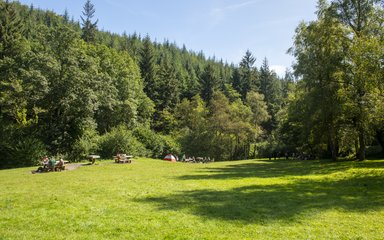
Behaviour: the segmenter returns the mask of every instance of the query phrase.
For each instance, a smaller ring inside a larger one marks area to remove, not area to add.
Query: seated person
[[[58,171],[64,170],[64,161],[61,157],[60,160],[56,162],[55,167],[54,166],[55,171],[60,170]]]
[[[53,169],[56,164],[56,160],[52,158],[50,160],[49,158],[48,165],[47,164],[48,168],[52,168]]]
[[[64,166],[64,161],[61,157],[60,160],[56,162],[55,166],[60,167]]]
[[[49,160],[48,156],[45,156],[42,160],[43,169],[44,167],[45,169],[48,165]]]
[[[116,154],[115,158],[115,162],[119,162],[122,158],[122,156],[119,152],[118,154]]]

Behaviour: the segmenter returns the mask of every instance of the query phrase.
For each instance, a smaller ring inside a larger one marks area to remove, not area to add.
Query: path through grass
[[[204,164],[195,164],[171,163],[149,159],[138,159],[132,164],[121,165],[110,163],[81,167],[73,171],[30,175],[31,168],[4,170],[0,171],[0,239],[384,239],[384,160],[358,162],[343,162],[333,163],[324,161],[258,160]]]

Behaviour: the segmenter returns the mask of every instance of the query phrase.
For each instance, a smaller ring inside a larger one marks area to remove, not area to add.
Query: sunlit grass
[[[109,162],[100,162],[92,166],[84,166],[72,171],[31,175],[32,168],[5,170],[0,171],[0,239],[384,239],[384,160],[379,160],[360,162],[342,162],[334,163],[325,161],[261,160],[199,164],[170,163],[151,159],[137,159],[131,164],[116,164]]]

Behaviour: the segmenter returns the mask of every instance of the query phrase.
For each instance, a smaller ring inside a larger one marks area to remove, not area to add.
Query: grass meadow
[[[115,164],[110,161],[99,161],[96,165],[84,166],[72,171],[38,174],[30,174],[35,168],[0,170],[0,239],[384,239],[384,160],[370,160],[362,162],[348,161],[343,162],[280,160],[253,160],[204,164],[171,163],[158,160],[138,158],[131,164]]]

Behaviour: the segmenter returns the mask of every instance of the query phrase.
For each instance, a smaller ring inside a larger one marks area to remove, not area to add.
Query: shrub
[[[164,142],[163,152],[162,152],[161,156],[165,156],[167,154],[172,153],[176,155],[180,155],[181,151],[181,147],[176,138],[171,135],[166,135],[168,136],[161,136]]]
[[[136,138],[139,141],[145,146],[148,151],[149,155],[147,156],[151,157],[156,158],[161,158],[163,155],[165,142],[161,135],[155,133],[155,132],[148,128],[144,127],[137,127],[133,132],[133,134]]]
[[[21,138],[15,138],[13,143],[2,142],[0,147],[1,161],[0,168],[19,167],[28,166],[32,166],[38,164],[40,160],[43,156],[47,154],[46,148],[43,143],[39,140],[33,137],[25,137]]]
[[[96,130],[92,129],[87,129],[84,133],[75,143],[69,156],[71,160],[78,160],[86,158],[88,154],[94,154],[98,152],[100,143],[100,137]]]
[[[114,155],[118,153],[124,153],[137,156],[146,156],[149,154],[148,151],[142,143],[141,143],[135,138],[130,130],[123,126],[118,126],[107,133],[101,137],[100,144],[100,153],[103,158],[109,158]]]

